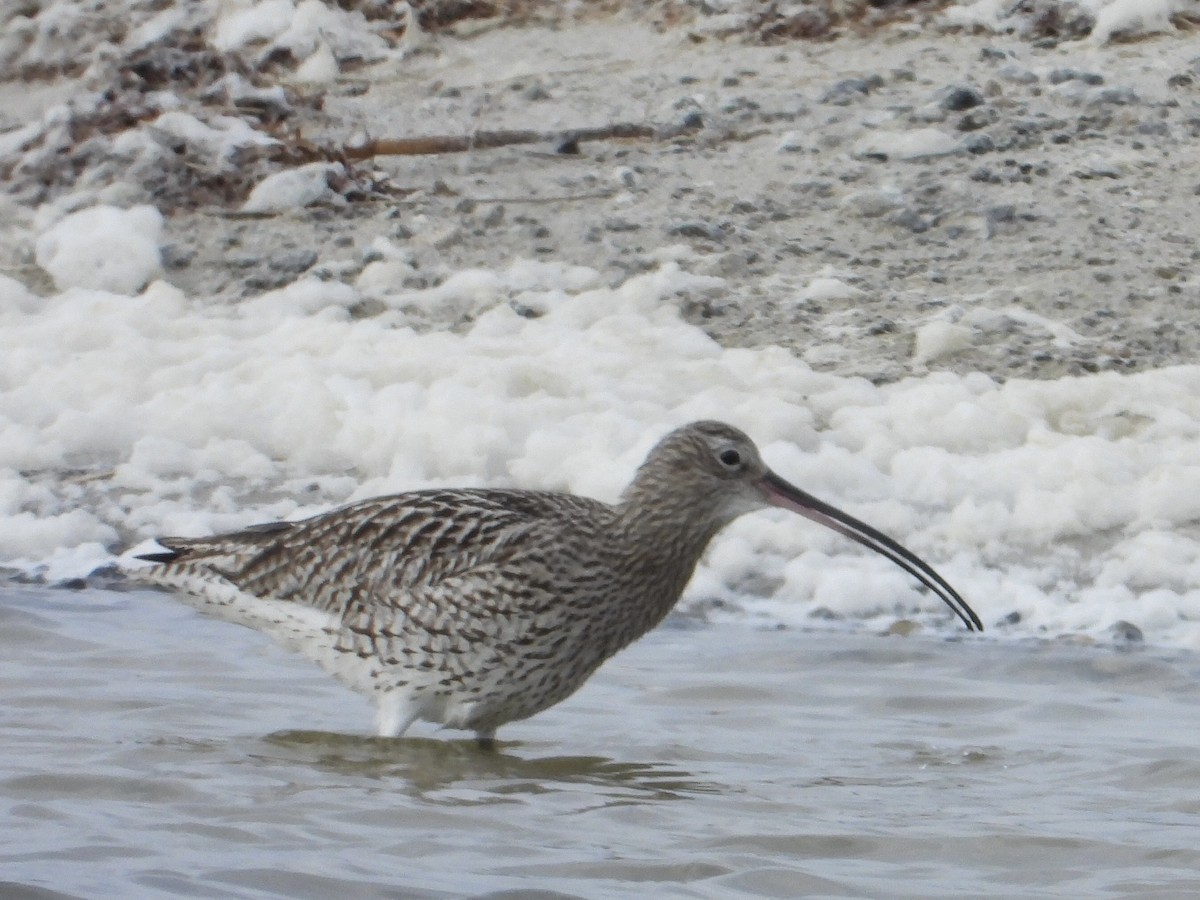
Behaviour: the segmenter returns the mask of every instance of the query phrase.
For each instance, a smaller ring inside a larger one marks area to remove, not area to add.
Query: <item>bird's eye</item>
[[[731,449],[726,449],[719,454],[719,459],[721,463],[727,467],[732,468],[739,466],[742,461],[741,456],[737,450]]]

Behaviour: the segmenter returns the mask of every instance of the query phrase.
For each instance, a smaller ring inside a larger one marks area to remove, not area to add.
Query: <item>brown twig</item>
[[[610,199],[615,195],[615,191],[597,191],[599,192],[567,195],[555,195],[519,197],[492,197],[470,198],[475,204],[517,204],[566,203]]]
[[[412,138],[372,139],[361,145],[344,147],[342,151],[347,160],[359,160],[381,155],[421,155],[465,152],[520,144],[553,143],[558,153],[569,154],[578,152],[578,144],[585,141],[633,139],[648,140],[668,140],[699,130],[702,124],[697,116],[690,116],[679,125],[663,127],[630,123],[616,123],[600,127],[541,132],[531,130],[481,131],[468,135],[434,136]]]

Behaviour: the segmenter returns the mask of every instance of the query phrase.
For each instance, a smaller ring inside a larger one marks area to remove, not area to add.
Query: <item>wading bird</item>
[[[616,505],[564,493],[511,489],[431,489],[366,500],[299,521],[271,523],[209,538],[160,538],[164,551],[139,557],[156,564],[137,571],[138,578],[182,592],[194,606],[217,617],[260,629],[318,663],[341,681],[377,701],[381,735],[401,735],[416,719],[474,731],[482,745],[490,745],[497,727],[538,713],[573,694],[604,661],[657,625],[676,604],[707,545],[721,529],[743,514],[773,506],[795,511],[876,551],[906,570],[946,603],[970,630],[983,630],[979,618],[954,589],[926,563],[886,535],[784,481],[764,464],[754,443],[736,427],[703,420],[674,430],[655,445]]]

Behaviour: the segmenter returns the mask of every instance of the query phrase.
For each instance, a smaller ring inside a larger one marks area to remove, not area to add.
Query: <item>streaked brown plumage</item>
[[[677,602],[705,548],[718,531],[743,513],[773,505],[792,509],[883,553],[939,595],[971,630],[982,629],[978,617],[938,574],[891,539],[784,482],[766,467],[748,436],[723,422],[696,422],[668,434],[651,452],[616,506],[564,493],[498,489],[420,491],[363,501],[301,521],[274,523],[205,539],[162,538],[167,551],[142,557],[158,564],[136,572],[141,579],[183,591],[199,609],[262,630],[312,659],[345,683],[377,699],[381,734],[400,734],[417,718],[471,731],[488,742],[499,725],[537,713],[573,694],[605,660],[658,624]]]

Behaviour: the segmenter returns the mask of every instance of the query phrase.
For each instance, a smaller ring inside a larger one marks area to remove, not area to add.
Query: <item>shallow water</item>
[[[664,627],[610,663],[574,698],[535,719],[502,729],[500,751],[490,754],[448,732],[391,741],[371,737],[368,704],[252,631],[209,620],[160,594],[10,589],[0,595],[0,723],[0,897],[629,897],[633,896],[1176,897],[1200,893],[1199,658],[1186,652],[1038,643],[708,627]]]

